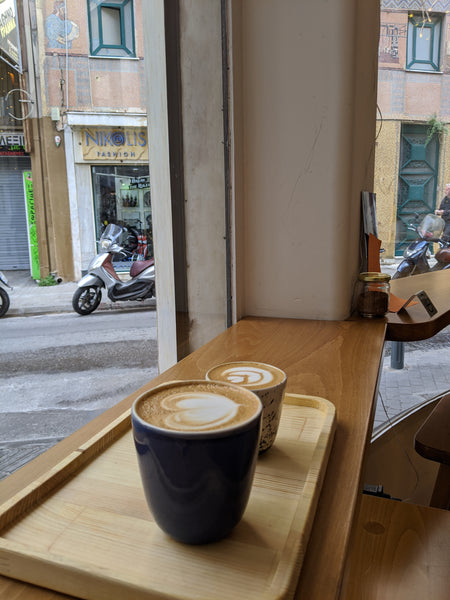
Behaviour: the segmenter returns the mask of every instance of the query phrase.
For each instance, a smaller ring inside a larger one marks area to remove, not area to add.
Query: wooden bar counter
[[[372,427],[380,365],[382,357],[386,324],[385,320],[321,321],[248,317],[239,322],[142,388],[42,455],[26,465],[0,483],[0,504],[12,505],[34,481],[42,477],[72,452],[97,435],[106,426],[128,411],[137,393],[168,380],[204,378],[206,371],[215,364],[231,360],[250,360],[271,363],[285,370],[288,376],[287,392],[322,397],[333,403],[336,409],[336,432],[295,597],[306,600],[322,600],[338,598],[350,533],[362,484],[360,480],[366,447],[369,441]],[[0,576],[0,598],[19,600],[57,600],[68,596]]]

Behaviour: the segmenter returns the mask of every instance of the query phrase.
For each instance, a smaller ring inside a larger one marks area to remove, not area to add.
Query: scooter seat
[[[436,252],[435,257],[438,262],[445,263],[450,263],[450,248],[441,248]]]
[[[133,262],[133,263],[130,270],[130,277],[133,277],[132,278],[137,276],[143,271],[154,264],[154,260],[152,257],[152,259],[141,261],[137,261]]]

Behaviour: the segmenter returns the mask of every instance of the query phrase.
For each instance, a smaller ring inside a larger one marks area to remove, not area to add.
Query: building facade
[[[433,212],[444,196],[445,183],[450,182],[450,138],[447,133],[450,119],[450,2],[442,0],[427,2],[423,0],[381,0],[379,56],[378,94],[378,108],[374,189],[377,196],[378,233],[383,242],[386,257],[400,256],[411,239],[416,237],[415,232],[408,229],[408,225],[421,219],[417,215]]]
[[[0,197],[0,221],[4,224],[0,239],[0,269],[29,268],[37,279],[51,273],[64,280],[77,280],[96,251],[96,241],[106,223],[117,222],[136,227],[151,246],[152,226],[148,157],[147,122],[145,105],[141,5],[140,0],[87,0],[80,2],[65,0],[7,0],[2,22],[10,15],[15,19],[18,59],[14,65],[0,27],[2,43],[1,63],[3,108],[0,127],[5,155],[1,155],[0,172],[4,198]],[[28,195],[32,197],[34,240],[30,234],[30,212],[24,177],[28,182]],[[21,155],[11,155],[13,145],[20,146]]]

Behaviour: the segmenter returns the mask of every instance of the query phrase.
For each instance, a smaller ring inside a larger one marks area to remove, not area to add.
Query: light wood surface
[[[310,600],[324,600],[338,597],[339,589],[354,513],[359,496],[360,480],[365,450],[370,437],[374,411],[374,401],[383,349],[386,322],[365,320],[338,322],[266,318],[246,318],[229,329],[139,390],[139,392],[168,380],[202,378],[212,365],[229,360],[253,360],[271,363],[285,370],[288,376],[287,392],[324,397],[336,406],[336,433],[316,514],[295,597]],[[14,498],[22,498],[25,489],[57,465],[73,452],[79,451],[94,436],[127,411],[138,391],[77,432],[0,483],[0,502],[14,504]],[[12,598],[17,591],[19,600],[40,600],[41,590],[1,577],[0,582],[0,597],[8,591]]]
[[[391,292],[397,296],[407,300],[414,294],[422,290],[426,292],[438,311],[434,316],[430,317],[420,302],[408,307],[397,313],[389,313],[386,318],[387,322],[386,339],[392,341],[416,341],[430,338],[450,324],[450,269],[432,272],[394,280],[391,281]]]
[[[448,600],[450,587],[450,512],[438,509],[399,502],[394,500],[368,496],[363,496],[348,557],[341,596],[342,600]]]
[[[322,398],[287,394],[284,401],[279,433],[272,449],[259,457],[250,500],[242,520],[224,541],[206,546],[188,546],[174,542],[157,527],[150,515],[140,481],[131,431],[123,435],[89,464],[11,527],[4,527],[0,539],[0,570],[13,576],[91,600],[121,600],[125,597],[146,600],[158,599],[165,593],[172,599],[197,600],[209,590],[210,597],[219,600],[292,598],[308,540],[334,434],[335,410],[331,403]],[[62,472],[68,468],[61,464]]]

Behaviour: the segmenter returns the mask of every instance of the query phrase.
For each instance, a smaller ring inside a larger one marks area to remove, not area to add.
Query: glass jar
[[[363,317],[373,318],[374,317],[382,317],[387,314],[389,306],[390,284],[390,275],[384,273],[372,272],[359,273],[358,280],[357,307],[358,313]]]

